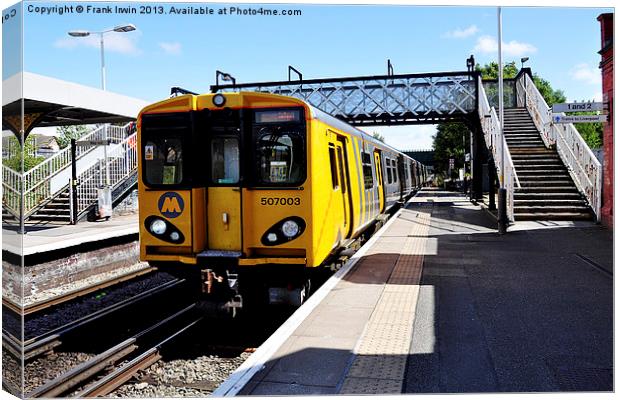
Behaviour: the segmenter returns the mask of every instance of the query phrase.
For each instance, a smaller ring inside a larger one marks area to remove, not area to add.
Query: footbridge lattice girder
[[[398,75],[389,75],[347,78],[255,83],[212,86],[211,91],[253,91],[284,95],[302,99],[325,112],[355,125],[370,125],[432,123],[469,118],[477,109],[477,88],[475,72],[448,72],[444,73]]]

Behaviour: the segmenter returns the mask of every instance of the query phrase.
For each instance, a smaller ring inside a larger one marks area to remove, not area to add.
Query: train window
[[[343,194],[346,194],[347,188],[347,182],[346,184],[344,173],[345,169],[345,165],[342,152],[342,148],[338,147],[338,159],[340,167],[340,176],[341,186]]]
[[[302,127],[297,124],[293,125],[273,125],[265,126],[255,125],[256,149],[256,158],[258,166],[258,178],[259,184],[299,184],[305,180],[305,167],[304,169],[305,147],[302,132]]]
[[[363,168],[364,182],[365,189],[371,189],[374,185],[373,173],[372,172],[371,157],[369,153],[363,152],[361,154]]]
[[[386,159],[387,180],[387,183],[390,184],[393,182],[392,173],[391,161],[390,159]]]
[[[336,160],[335,150],[331,145],[329,148],[329,154],[330,164],[332,183],[333,189],[337,189],[339,187],[338,180],[338,175],[337,171]]]
[[[182,142],[180,138],[162,137],[153,137],[146,141],[144,147],[143,151],[145,163],[146,180],[148,184],[163,185],[168,185],[179,184],[183,179],[183,155]]]
[[[239,179],[239,144],[237,138],[214,138],[211,142],[211,150],[212,164],[211,168],[212,182],[220,184],[231,184],[238,183]]]

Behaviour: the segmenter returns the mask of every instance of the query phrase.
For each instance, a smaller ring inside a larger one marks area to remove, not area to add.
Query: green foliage
[[[595,123],[579,123],[573,124],[582,137],[588,146],[592,149],[596,149],[602,147],[603,143],[602,137],[603,131],[602,123],[599,122]]]
[[[85,135],[88,131],[87,127],[80,125],[76,125],[72,126],[61,126],[56,128],[59,135],[56,140],[60,148],[63,149],[70,145],[71,139],[78,139]]]
[[[548,81],[540,77],[536,74],[533,75],[533,80],[538,90],[541,94],[549,107],[556,103],[562,103],[566,101],[566,98],[562,90],[554,90]]]
[[[465,149],[470,149],[469,138],[470,135],[468,127],[462,123],[443,123],[438,125],[436,133],[433,138],[434,161],[436,174],[440,176],[447,176],[449,169],[449,159],[454,157],[455,163],[451,178],[458,178],[458,169],[463,168],[464,164],[464,159]]]
[[[33,168],[44,160],[44,157],[40,156],[34,156],[35,152],[35,139],[33,135],[28,136],[21,151],[19,151],[13,156],[7,159],[3,160],[4,164],[15,171],[20,172],[22,167],[22,158],[23,160],[23,167],[25,172]],[[9,139],[11,141],[10,146],[21,147],[16,137],[14,136]]]
[[[374,131],[372,134],[373,138],[382,142],[385,142],[385,139],[383,135],[382,135],[378,132]]]
[[[574,125],[577,130],[580,134],[586,143],[591,149],[595,149],[599,148],[603,146],[603,124],[599,122],[594,123],[575,123]],[[571,113],[571,115],[594,115],[599,114],[596,112],[578,112],[574,113]],[[586,100],[582,100],[583,103]]]
[[[491,62],[483,66],[476,64],[475,70],[481,72],[482,79],[498,79],[498,64],[495,62]],[[510,79],[515,78],[518,72],[515,61],[504,64],[503,69],[503,79]]]

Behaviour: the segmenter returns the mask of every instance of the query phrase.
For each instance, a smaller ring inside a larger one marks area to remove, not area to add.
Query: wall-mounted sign
[[[607,115],[603,114],[599,115],[573,115],[569,116],[565,115],[556,115],[554,114],[552,118],[553,122],[561,124],[564,123],[588,123],[603,122],[607,121]]]
[[[552,109],[553,113],[568,112],[573,112],[596,111],[602,111],[604,108],[604,102],[575,102],[573,103],[565,103],[553,104]]]

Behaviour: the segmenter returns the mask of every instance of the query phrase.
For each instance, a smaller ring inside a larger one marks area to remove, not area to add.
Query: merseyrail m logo
[[[159,210],[164,217],[171,218],[175,218],[182,214],[184,207],[184,202],[182,198],[178,193],[172,192],[166,192],[159,198],[158,205]]]

